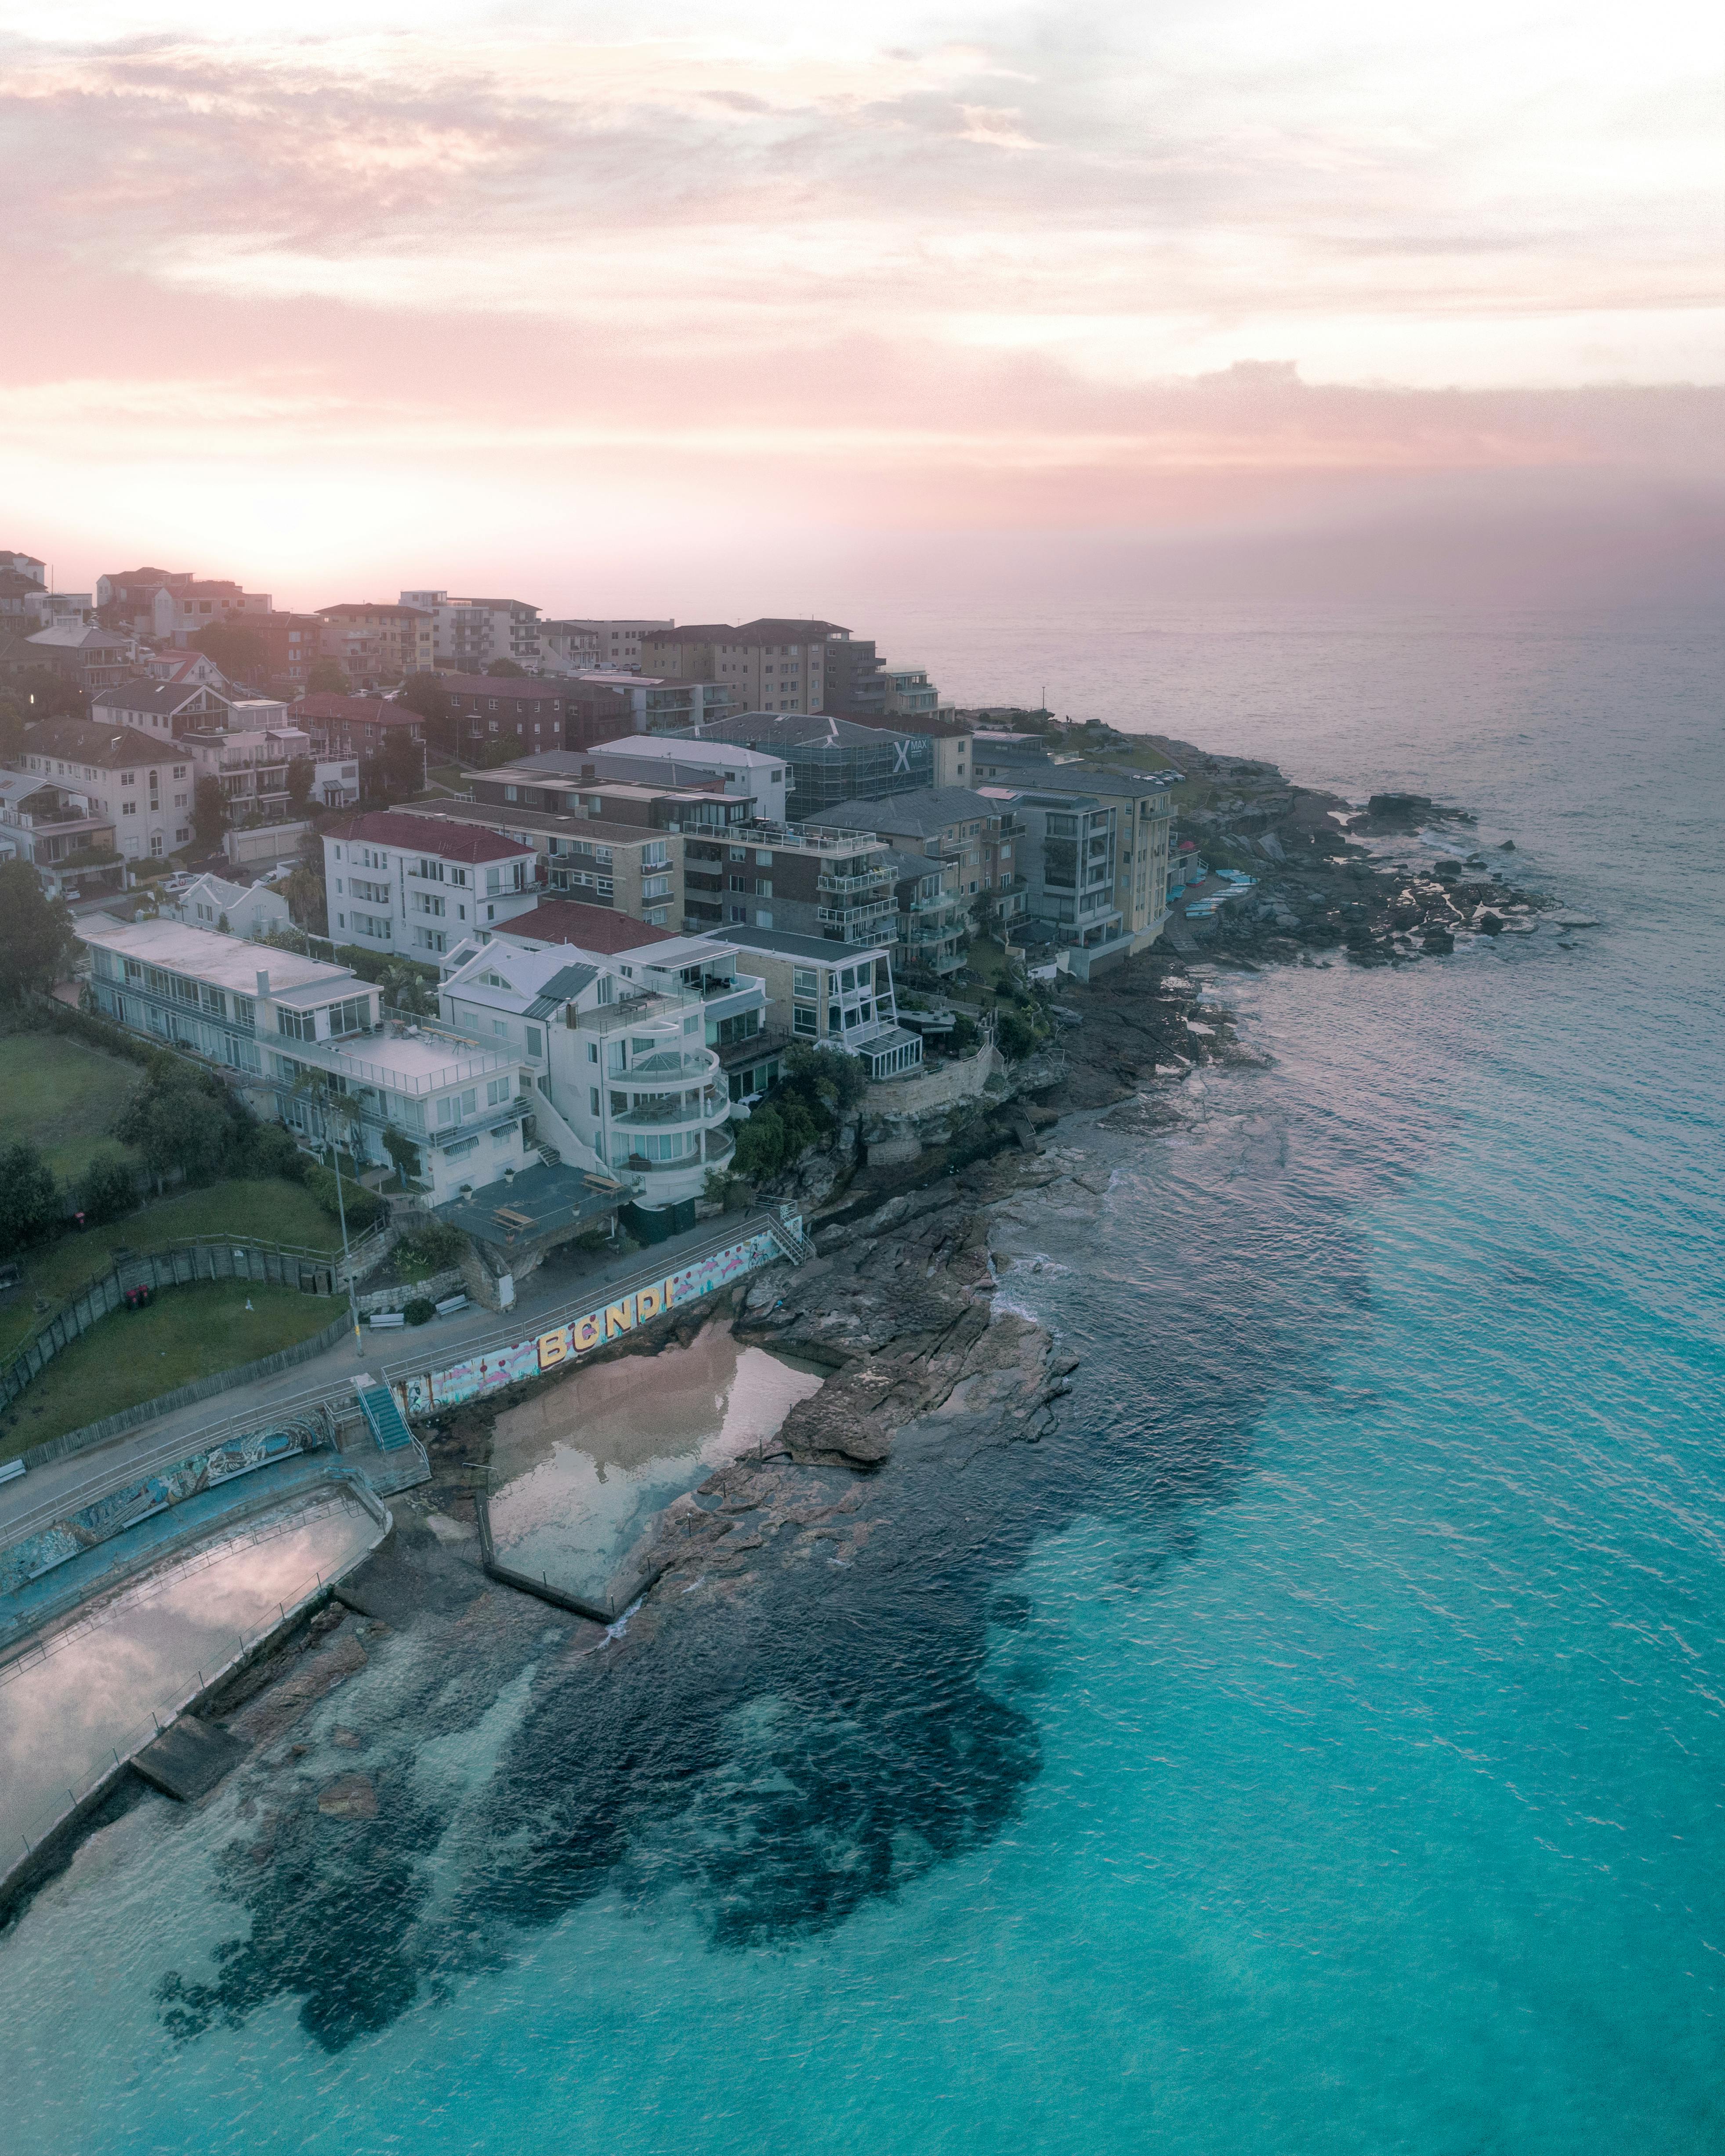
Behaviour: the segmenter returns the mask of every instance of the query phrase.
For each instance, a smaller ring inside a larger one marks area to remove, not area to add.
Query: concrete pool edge
[[[375,1538],[316,1579],[309,1591],[290,1604],[280,1604],[278,1615],[218,1669],[199,1671],[200,1682],[179,1700],[170,1717],[104,1768],[81,1795],[69,1789],[69,1804],[32,1842],[23,1836],[24,1853],[0,1859],[0,1929],[10,1922],[20,1906],[69,1861],[83,1835],[124,1784],[136,1753],[186,1712],[196,1712],[240,1671],[267,1656],[311,1614],[332,1599],[340,1584],[385,1547],[394,1530],[394,1517],[362,1474],[351,1471],[346,1476],[330,1478],[331,1496],[347,1495],[370,1516],[380,1530]]]

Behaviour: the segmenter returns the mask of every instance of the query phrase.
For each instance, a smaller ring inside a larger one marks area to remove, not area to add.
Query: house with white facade
[[[388,1164],[385,1132],[395,1132],[416,1149],[418,1180],[434,1207],[540,1163],[526,1137],[535,1101],[522,1059],[501,1042],[491,1048],[430,1024],[384,1019],[378,990],[345,968],[166,919],[123,923],[98,914],[80,920],[76,932],[90,951],[93,993],[102,1011],[143,1038],[175,1046],[208,1061],[261,1113],[280,1120],[311,1148],[336,1142],[367,1163]]]
[[[784,757],[706,736],[698,739],[639,734],[612,740],[575,755],[565,751],[560,758],[521,758],[522,771],[546,770],[554,775],[564,773],[679,786],[718,778],[726,783],[726,790],[744,794],[752,801],[756,819],[783,824],[786,817],[787,767]]]
[[[482,1044],[501,1043],[522,1056],[537,1093],[536,1135],[571,1164],[602,1167],[631,1188],[637,1206],[650,1216],[685,1206],[701,1194],[707,1170],[727,1163],[734,1148],[732,1070],[764,1040],[767,994],[762,978],[738,970],[735,949],[715,939],[665,937],[629,953],[604,956],[571,944],[530,947],[506,934],[453,954],[439,994],[444,1022]]]
[[[57,718],[37,721],[26,727],[23,748],[13,760],[19,769],[73,788],[86,801],[90,816],[112,822],[116,850],[128,861],[164,857],[191,841],[194,771],[191,756],[182,742],[153,739],[133,728],[100,726],[82,719]]]
[[[249,939],[261,939],[271,927],[285,928],[291,926],[291,916],[285,897],[265,883],[239,884],[210,873],[198,876],[166,911],[182,923]]]
[[[330,930],[336,942],[434,963],[480,927],[496,928],[537,903],[534,847],[488,830],[402,812],[373,810],[333,827],[323,837]]]

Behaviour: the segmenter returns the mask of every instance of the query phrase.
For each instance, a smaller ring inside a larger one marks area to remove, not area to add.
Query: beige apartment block
[[[643,636],[641,646],[642,670],[672,680],[711,681],[728,690],[729,711],[817,712],[823,708],[828,640],[849,637],[849,629],[818,619],[765,618],[744,624],[696,624]]]

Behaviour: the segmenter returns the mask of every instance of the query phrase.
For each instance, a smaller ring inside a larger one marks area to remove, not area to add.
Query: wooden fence
[[[116,1255],[109,1270],[80,1291],[62,1310],[44,1319],[0,1372],[0,1410],[11,1405],[53,1358],[103,1317],[122,1307],[127,1290],[146,1286],[154,1291],[202,1281],[243,1280],[329,1296],[346,1291],[341,1260],[332,1254],[242,1239],[203,1236],[178,1240],[157,1253]]]

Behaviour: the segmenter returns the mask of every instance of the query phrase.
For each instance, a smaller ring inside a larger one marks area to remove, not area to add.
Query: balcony
[[[817,879],[818,891],[837,896],[885,891],[891,881],[890,873],[884,866],[860,875],[841,875],[823,871]]]
[[[839,929],[846,940],[853,940],[857,932],[871,928],[896,911],[892,901],[889,898],[841,910],[825,907],[818,908],[817,918],[821,927]]]

